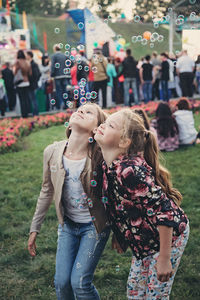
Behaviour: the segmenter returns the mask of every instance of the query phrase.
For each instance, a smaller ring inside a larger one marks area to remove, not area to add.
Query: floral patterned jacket
[[[162,190],[160,186],[156,185],[152,169],[140,155],[129,157],[120,155],[117,159],[113,161],[109,168],[103,161],[103,189],[104,203],[110,224],[115,235],[121,247],[125,251],[130,246],[134,256],[138,259],[142,259],[159,251],[159,236],[158,225],[173,227],[173,242],[185,230],[188,220],[182,209],[175,204],[173,200],[167,198],[166,194]]]

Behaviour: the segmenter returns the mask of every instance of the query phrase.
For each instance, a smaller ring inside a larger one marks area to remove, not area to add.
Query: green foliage
[[[113,29],[116,34],[116,36],[120,34],[126,41],[126,43],[130,43],[129,49],[130,47],[133,54],[136,59],[138,59],[142,56],[147,55],[147,53],[151,54],[155,49],[158,53],[165,52],[168,48],[168,36],[169,34],[168,29],[160,25],[159,28],[154,28],[153,23],[149,24],[129,23],[124,23],[118,22],[114,23],[110,22],[107,24]],[[66,32],[66,21],[59,20],[58,18],[47,18],[41,17],[34,15],[28,15],[28,25],[32,35],[33,33],[33,23],[36,24],[38,40],[40,45],[43,45],[43,32],[46,31],[47,35],[48,52],[52,54],[53,45],[56,43],[63,43],[64,46],[68,42],[69,38]],[[144,31],[156,32],[160,35],[163,35],[164,39],[163,42],[155,42],[153,48],[151,48],[149,43],[145,46],[138,42],[133,44],[131,37],[134,36],[143,35]],[[174,39],[174,43],[176,46],[174,50],[181,50],[181,46],[182,44],[180,36],[176,34]],[[76,46],[80,38],[80,31],[73,34],[74,37],[71,46]],[[15,14],[12,14],[12,22],[16,27],[15,20]],[[33,41],[32,48],[39,48]],[[59,33],[55,33],[55,27],[60,29]],[[72,22],[72,28],[77,29],[77,26]],[[21,20],[21,14],[20,17]]]
[[[0,299],[13,300],[56,300],[53,282],[57,234],[57,220],[54,205],[50,207],[37,240],[37,256],[33,260],[29,255],[27,249],[27,243],[30,224],[35,208],[41,185],[43,149],[49,144],[56,140],[61,140],[65,138],[65,129],[62,125],[35,132],[24,138],[24,149],[15,153],[8,153],[0,156],[0,170],[1,174],[0,181],[0,247],[1,251],[0,260],[0,280],[1,284]],[[199,283],[200,279],[200,242],[199,235],[200,227],[199,222],[200,210],[199,201],[200,187],[199,183],[200,145],[188,148],[184,148],[171,153],[164,153],[167,168],[171,171],[174,185],[183,193],[183,201],[182,206],[190,220],[191,231],[189,241],[182,259],[172,290],[171,300],[196,300],[200,299]],[[131,251],[121,255],[111,250],[111,245],[109,241],[96,270],[94,282],[103,300],[126,300],[126,283],[131,261]],[[196,127],[200,126],[200,114],[195,116]],[[115,268],[119,264],[119,271]]]
[[[151,20],[152,16],[154,15],[160,18],[169,13],[170,9],[176,5],[175,11],[177,15],[182,14],[186,17],[190,17],[189,16],[191,12],[196,12],[196,14],[199,14],[200,10],[200,0],[186,0],[181,3],[181,1],[179,0],[172,0],[174,1],[166,0],[157,0],[153,1],[143,0],[136,0],[135,8],[133,9],[133,13],[138,15],[144,18],[145,22],[147,20]]]
[[[9,3],[10,3],[10,7],[12,11],[15,11],[15,6],[16,4],[19,10],[19,13],[21,13],[25,10],[27,14],[32,13],[30,14],[43,15],[53,15],[58,16],[62,14],[63,12],[68,6],[67,4],[63,4],[62,0],[42,0],[44,1],[36,0],[25,0],[27,1],[21,0],[10,0]],[[3,0],[3,7],[6,7],[6,0]]]

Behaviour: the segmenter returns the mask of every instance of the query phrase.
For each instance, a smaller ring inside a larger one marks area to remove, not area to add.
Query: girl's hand
[[[115,235],[113,235],[112,238],[112,249],[116,249],[119,254],[122,254],[124,252],[121,248],[117,240],[116,239]]]
[[[29,237],[28,244],[28,250],[31,256],[34,256],[32,257],[36,256],[36,243],[35,243],[37,235],[37,232],[32,232]]]
[[[169,280],[169,279],[173,274],[172,266],[171,263],[170,258],[164,258],[160,256],[159,256],[156,264],[157,276],[158,280],[162,282],[165,282]]]

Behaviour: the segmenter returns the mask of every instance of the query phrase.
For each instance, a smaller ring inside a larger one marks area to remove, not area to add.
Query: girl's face
[[[97,110],[93,105],[87,104],[78,108],[77,111],[72,114],[69,121],[69,125],[73,131],[73,128],[77,128],[80,130],[84,130],[89,132],[93,132],[93,131],[98,125],[98,114]]]
[[[101,148],[105,148],[114,149],[120,148],[120,143],[122,139],[123,129],[123,120],[121,112],[117,112],[108,117],[106,121],[98,127],[97,131],[94,138],[100,146]]]

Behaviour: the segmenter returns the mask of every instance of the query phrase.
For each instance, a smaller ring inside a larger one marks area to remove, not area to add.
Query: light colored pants
[[[154,254],[156,255],[146,257],[140,261],[133,256],[129,275],[127,285],[127,296],[129,300],[168,300],[176,272],[180,263],[181,258],[189,236],[189,225],[187,225],[186,229],[178,238],[173,244],[171,252],[171,260],[173,271],[173,276],[166,282],[162,282],[157,279],[157,273],[155,267],[159,253]]]

